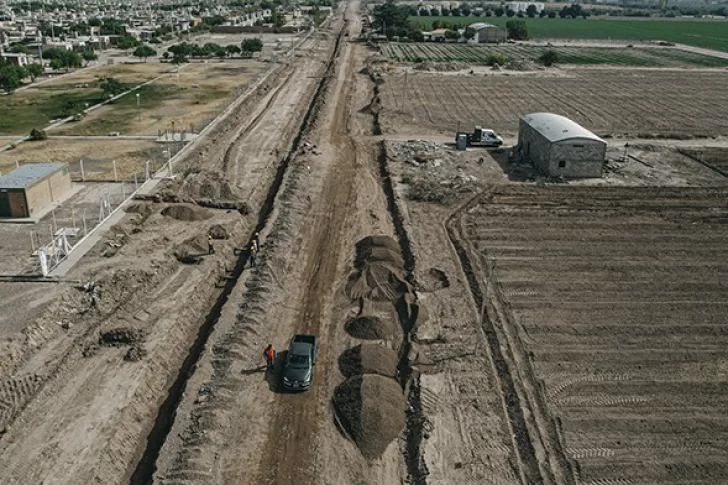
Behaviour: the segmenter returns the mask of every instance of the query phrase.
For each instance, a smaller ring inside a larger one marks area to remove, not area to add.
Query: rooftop
[[[32,185],[36,182],[43,179],[67,165],[64,163],[29,163],[22,166],[3,176],[0,176],[0,189],[13,189],[26,188]]]
[[[482,22],[478,22],[476,23],[470,24],[468,27],[475,30],[480,30],[484,28],[491,27],[493,27],[500,28],[492,24]]]
[[[585,128],[573,121],[563,116],[551,113],[531,113],[523,116],[521,119],[540,133],[551,142],[555,142],[560,141],[577,138],[582,139],[589,139],[605,143],[603,140]]]

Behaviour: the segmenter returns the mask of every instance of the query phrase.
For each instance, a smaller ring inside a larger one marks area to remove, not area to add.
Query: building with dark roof
[[[0,177],[0,217],[15,218],[26,218],[38,213],[48,205],[58,201],[71,190],[71,180],[68,165],[64,163],[31,163],[22,166],[7,174]]]
[[[522,159],[527,159],[548,176],[571,178],[601,177],[606,153],[606,142],[585,128],[565,117],[550,113],[535,113],[523,116],[520,120],[517,152]]]

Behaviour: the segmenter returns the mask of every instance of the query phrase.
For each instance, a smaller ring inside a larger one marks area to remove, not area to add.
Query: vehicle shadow
[[[283,381],[283,370],[287,357],[288,350],[278,352],[274,362],[274,368],[272,372],[265,372],[265,378],[268,384],[270,391],[279,394],[287,394],[291,392],[284,387],[282,383]]]

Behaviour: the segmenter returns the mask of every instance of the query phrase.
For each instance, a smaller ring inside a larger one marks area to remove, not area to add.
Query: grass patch
[[[728,23],[719,20],[647,19],[636,20],[628,19],[607,19],[593,17],[588,19],[534,18],[526,18],[529,35],[533,38],[594,39],[631,40],[637,41],[662,40],[728,52]],[[425,17],[415,16],[410,18],[411,23],[422,26],[426,30],[431,30],[433,20],[439,20],[460,25],[467,25],[477,22],[485,22],[504,27],[509,18],[505,17]]]
[[[63,90],[50,89],[42,91],[34,90],[29,90],[2,97],[0,105],[0,135],[16,135],[29,133],[32,128],[43,128],[53,120],[73,115],[88,107],[103,101],[103,93],[100,89],[86,88],[71,91]]]

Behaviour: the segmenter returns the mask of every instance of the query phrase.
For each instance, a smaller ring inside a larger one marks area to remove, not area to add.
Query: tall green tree
[[[0,68],[0,88],[11,94],[16,89],[22,85],[22,80],[28,76],[28,72],[22,66],[9,65],[7,64]]]
[[[98,57],[96,53],[91,49],[87,49],[82,53],[82,57],[86,65],[87,65],[91,62],[98,59]]]
[[[385,3],[374,7],[373,12],[373,26],[389,38],[395,35],[402,30],[408,30],[409,26],[408,20],[409,14],[409,7],[405,5],[397,5],[393,0],[389,0]]]
[[[33,82],[34,82],[37,77],[43,74],[44,70],[43,65],[36,63],[32,63],[25,66],[27,72]]]
[[[506,28],[508,33],[508,37],[515,40],[524,40],[528,39],[528,31],[527,26],[525,20],[510,20],[506,22]]]
[[[115,96],[124,92],[126,89],[123,85],[118,79],[111,77],[104,77],[99,80],[99,86],[104,92],[107,97],[111,96]]]
[[[152,57],[157,55],[157,51],[154,49],[147,45],[141,45],[134,50],[133,55],[136,57],[143,58],[145,63],[148,57]]]
[[[244,40],[241,44],[241,49],[242,53],[248,55],[252,55],[253,53],[262,51],[263,43],[261,39],[257,38],[249,38]]]

